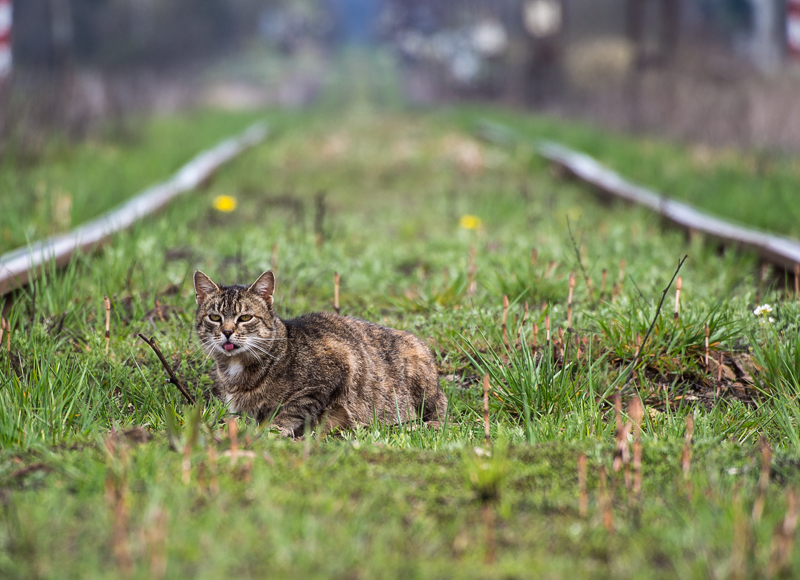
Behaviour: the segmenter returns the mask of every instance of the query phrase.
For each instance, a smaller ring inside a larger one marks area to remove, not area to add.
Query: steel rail
[[[593,186],[593,191],[603,197],[620,199],[649,209],[673,224],[690,232],[700,232],[724,244],[752,251],[765,261],[777,265],[792,273],[800,262],[800,241],[728,222],[716,216],[627,180],[615,171],[588,155],[552,141],[535,141],[535,150],[537,154],[567,174]],[[510,145],[524,139],[510,127],[491,121],[482,121],[475,132],[482,138],[501,145]]]
[[[777,235],[730,223],[718,217],[700,210],[688,204],[680,202],[629,181],[613,170],[591,157],[553,142],[541,142],[537,149],[540,156],[582,181],[591,185],[604,195],[618,198],[648,208],[670,222],[690,232],[701,232],[723,243],[754,251],[764,260],[792,272],[800,261],[800,241],[788,237]]]
[[[268,136],[268,126],[263,123],[256,123],[238,135],[224,140],[213,147],[200,153],[182,167],[168,180],[151,186],[119,206],[65,234],[56,235],[9,252],[0,257],[0,296],[27,284],[38,276],[42,269],[53,261],[60,268],[70,261],[76,251],[86,252],[104,243],[114,234],[129,227],[139,220],[163,208],[176,197],[195,188],[210,177],[218,168],[248,149],[262,142]]]

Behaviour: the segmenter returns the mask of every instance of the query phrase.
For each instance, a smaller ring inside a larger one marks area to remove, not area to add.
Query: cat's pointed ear
[[[250,286],[248,290],[256,293],[260,296],[271,306],[273,302],[273,295],[275,288],[275,277],[272,271],[266,271]]]
[[[194,274],[194,286],[196,294],[196,303],[199,304],[207,297],[207,295],[219,289],[217,285],[206,275],[198,269]]]

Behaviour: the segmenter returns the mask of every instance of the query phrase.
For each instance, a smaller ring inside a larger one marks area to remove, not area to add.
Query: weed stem
[[[138,333],[138,336],[151,347],[157,356],[170,377],[169,381],[177,387],[188,403],[193,405],[195,403],[194,399],[182,383],[178,379],[165,359],[157,345],[155,339],[146,337],[142,333]]]

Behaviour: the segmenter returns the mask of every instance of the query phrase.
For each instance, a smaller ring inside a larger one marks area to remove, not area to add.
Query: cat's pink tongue
[[[227,343],[222,347],[226,350],[233,350],[235,346],[233,343]]]

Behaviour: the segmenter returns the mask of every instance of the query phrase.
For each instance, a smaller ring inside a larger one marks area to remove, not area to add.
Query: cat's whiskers
[[[272,342],[282,340],[287,340],[284,338],[266,339],[259,337],[249,337],[249,341],[252,341],[254,345],[259,345],[263,349],[270,352],[267,353],[270,354],[273,349],[275,345],[269,344]],[[278,358],[273,355],[272,354],[273,358]]]
[[[241,346],[252,352],[252,348],[268,356],[270,356],[276,360],[279,358],[263,347],[255,343],[247,343]]]
[[[278,358],[263,348],[254,343],[250,343],[248,340],[248,343],[241,344],[243,348],[248,352],[255,355],[253,348],[264,354],[276,360]]]
[[[205,356],[203,364],[208,361],[214,350],[215,344],[215,340],[213,337],[205,340],[200,339],[200,344],[194,348],[193,355],[202,349]]]
[[[192,354],[197,354],[197,352],[201,350],[206,351],[213,346],[212,339],[208,339],[204,340],[201,339],[199,345],[193,345],[193,349]]]
[[[242,353],[248,357],[254,360],[259,360],[263,357],[258,353],[254,352],[251,346],[244,345],[242,348]]]

